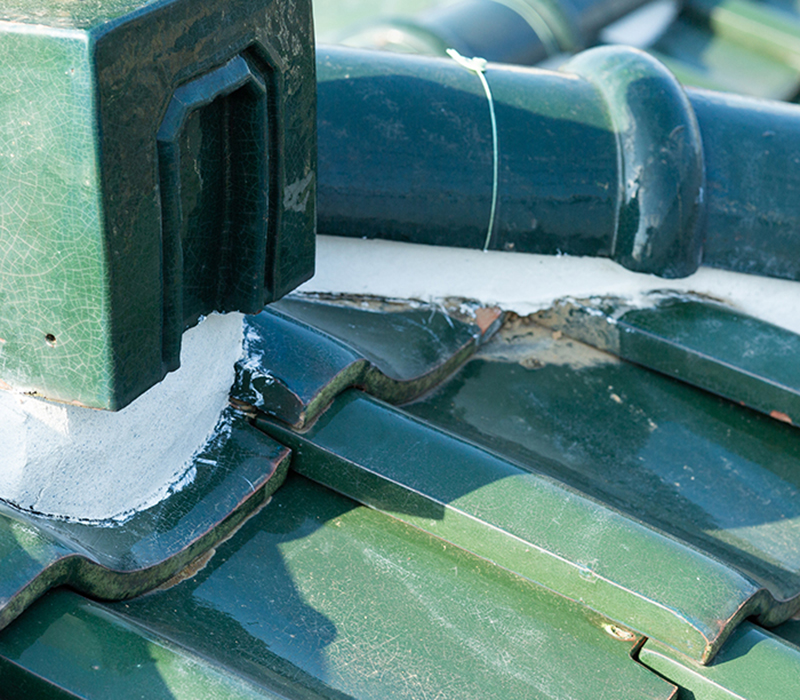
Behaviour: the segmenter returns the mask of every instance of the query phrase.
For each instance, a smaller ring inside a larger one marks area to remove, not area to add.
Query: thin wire
[[[491,122],[493,150],[493,181],[491,207],[487,233],[483,250],[488,251],[494,229],[499,177],[499,154],[497,128],[493,98],[489,85],[484,74],[487,66],[487,60],[478,57],[467,58],[458,53],[455,49],[449,48],[447,53],[456,63],[476,74],[480,80],[488,100]]]

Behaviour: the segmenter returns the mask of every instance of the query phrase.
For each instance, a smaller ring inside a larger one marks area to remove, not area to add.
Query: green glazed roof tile
[[[250,700],[261,699],[278,700],[284,696],[262,688],[175,644],[72,592],[61,589],[38,601],[24,620],[12,626],[0,639],[0,681],[4,700],[61,700],[113,698],[121,700]]]
[[[194,457],[189,470],[197,471],[193,481],[158,504],[121,522],[88,523],[41,517],[0,505],[0,628],[7,625],[48,589],[63,584],[101,598],[127,598],[153,588],[172,576],[193,559],[213,547],[265,501],[284,480],[288,466],[288,450],[251,427],[239,413],[228,407],[222,414],[214,436]]]
[[[5,21],[46,26],[55,28],[84,29],[91,29],[122,17],[146,12],[159,4],[159,0],[93,0],[77,2],[73,0],[11,0],[3,3],[0,13],[0,20]]]
[[[607,617],[648,636],[652,636],[697,659],[708,662],[736,622],[766,603],[757,585],[733,569],[565,487],[430,426],[353,390],[342,395],[304,435],[258,417],[256,425],[293,449],[293,469],[351,497],[379,509],[518,574],[535,583],[573,599]]]
[[[658,371],[762,412],[784,422],[800,422],[800,372],[796,360],[800,353],[800,336],[720,304],[702,298],[660,291],[634,304],[619,299],[601,298],[561,301],[549,310],[537,314],[536,319],[544,325],[630,361]]]
[[[360,353],[386,375],[404,381],[430,372],[446,362],[465,347],[475,348],[484,334],[473,317],[466,320],[455,318],[453,310],[440,306],[418,302],[385,302],[367,299],[338,300],[334,298],[330,301],[309,299],[293,295],[271,305],[269,310],[276,310],[331,335]],[[464,303],[468,314],[471,305]]]
[[[639,651],[638,658],[642,664],[679,685],[681,689],[680,697],[692,697],[705,700],[774,700],[778,698],[800,698],[800,648],[756,625],[745,621],[731,636],[712,665],[703,667],[675,654],[653,640],[648,640]]]
[[[295,298],[272,305],[259,315],[246,320],[246,356],[237,364],[237,381],[232,393],[237,400],[265,411],[298,428],[305,427],[340,392],[347,387],[364,386],[372,393],[392,402],[407,401],[418,396],[444,380],[474,353],[482,336],[482,330],[476,325],[459,321],[437,307],[405,308],[383,313],[355,307],[313,302]]]
[[[771,629],[770,632],[778,636],[797,647],[800,647],[800,619],[795,618],[791,619],[776,627]]]
[[[314,55],[310,1],[260,3],[241,0],[12,0],[0,9],[0,386],[58,401],[117,412],[179,367],[182,333],[212,311],[255,313],[312,276],[314,261],[316,152]]]
[[[641,47],[665,63],[684,85],[786,100],[794,98],[800,87],[800,15],[793,3],[755,2],[748,0],[693,0],[675,8],[670,19],[654,10],[634,20],[636,6],[648,4],[633,2],[624,7],[603,2],[587,3],[577,11],[567,2],[492,2],[488,0],[467,0],[433,8],[402,6],[403,17],[385,7],[382,12],[373,5],[347,28],[320,34],[326,43],[335,42],[351,46],[389,51],[444,56],[449,46],[468,56],[480,55],[492,62],[531,65],[598,43],[596,35],[580,37],[580,15],[592,15],[593,33],[606,27],[614,27],[612,36],[598,35],[601,43],[621,43]],[[503,27],[504,16],[512,10],[520,15],[512,26]],[[322,25],[330,25],[326,1],[314,7],[323,11]],[[619,16],[628,25],[617,28],[613,21]]]
[[[682,88],[668,69],[651,56],[629,47],[605,46],[582,52],[554,72],[490,64],[484,76],[492,95],[494,127],[478,77],[451,60],[328,47],[318,53],[319,232],[331,235],[525,253],[609,257],[630,270],[672,278],[691,276],[699,265],[793,280],[800,279],[797,249],[797,201],[800,135],[795,105]],[[719,61],[762,85],[768,82],[747,55],[721,55]],[[693,47],[700,52],[717,48],[700,34]]]
[[[302,434],[258,416],[256,424],[293,449],[295,470],[577,600],[615,620],[706,662],[711,659],[731,629],[749,614],[758,614],[764,623],[776,625],[800,606],[800,561],[797,554],[797,450],[794,428],[631,364],[525,320],[512,320],[456,374],[438,389],[402,409],[393,409],[359,392],[346,391]],[[684,323],[710,323],[713,331],[736,333],[736,314],[692,299],[666,297],[662,327],[684,341],[702,331],[680,335]],[[594,311],[603,328],[585,325],[610,347],[619,348],[620,337],[607,334],[607,315]],[[781,341],[769,327],[752,320],[767,340],[750,333],[755,344]],[[735,372],[730,345],[720,341],[722,369]],[[708,331],[694,352],[706,358],[715,336]],[[751,376],[753,369],[746,343],[741,351]],[[314,371],[312,364],[295,370],[296,377]],[[333,307],[318,305],[319,319]],[[640,326],[655,323],[635,315]]]
[[[263,690],[291,698],[362,699],[479,698],[487,700],[593,700],[607,696],[646,700],[670,700],[675,688],[630,659],[638,639],[568,600],[537,587],[485,561],[292,474],[270,504],[225,543],[197,574],[171,587],[125,603],[99,605],[65,592],[48,596],[0,636],[0,679],[12,664],[30,674],[42,674],[85,698],[128,697],[113,690],[118,685],[148,687],[148,698],[190,697],[191,682],[214,674],[211,658],[233,687],[243,677]],[[180,665],[190,666],[182,683],[174,672]]]
[[[796,69],[800,68],[800,16],[796,9],[791,10],[787,7],[781,8],[768,2],[754,2],[750,0],[691,0],[686,5],[688,14],[704,18],[715,35],[733,40],[742,47],[750,48],[760,52]]]
[[[764,621],[785,619],[797,608],[800,589],[800,554],[797,547],[800,518],[798,466],[800,455],[796,428],[710,394],[616,358],[534,324],[519,321],[508,326],[446,386],[404,409],[433,425],[483,445],[536,472],[546,473],[605,503],[701,549],[768,588],[776,600]]]
[[[654,44],[650,53],[664,62],[684,85],[737,93],[764,98],[786,100],[793,98],[800,88],[800,66],[796,60],[782,60],[771,52],[764,50],[763,41],[760,46],[754,46],[750,43],[738,41],[726,33],[718,33],[690,16],[682,16],[672,24],[661,38]]]

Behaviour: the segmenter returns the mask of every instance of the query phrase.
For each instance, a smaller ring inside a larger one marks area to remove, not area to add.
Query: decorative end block
[[[90,407],[119,410],[179,366],[181,333],[211,311],[256,313],[313,275],[314,260],[316,151],[315,136],[316,89],[310,0],[252,2],[245,0],[165,0],[150,3],[117,1],[77,3],[70,0],[36,3],[17,1],[0,8],[0,386]]]

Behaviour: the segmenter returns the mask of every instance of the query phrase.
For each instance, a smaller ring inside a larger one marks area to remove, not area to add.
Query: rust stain
[[[0,380],[0,390],[12,390],[12,387],[4,381]]]
[[[784,422],[789,424],[793,424],[792,419],[785,413],[776,410],[772,410],[769,415],[773,418],[782,422]]]
[[[216,547],[205,552],[193,560],[185,567],[155,589],[160,591],[167,590],[184,581],[192,578],[198,573],[204,569],[216,552]]]
[[[518,363],[524,368],[534,370],[550,365],[557,366],[566,366],[576,369],[621,362],[617,357],[578,341],[574,341],[563,335],[555,340],[553,330],[537,322],[539,317],[533,315],[521,317],[513,312],[505,312],[503,317],[504,323],[498,333],[479,350],[478,357],[485,360]]]
[[[258,412],[256,407],[250,404],[244,402],[229,395],[229,404],[236,410],[251,418],[254,418]]]
[[[475,322],[484,334],[500,316],[502,312],[500,308],[496,307],[480,307],[475,312]]]
[[[628,642],[637,641],[637,635],[631,631],[613,624],[607,624],[602,627],[608,634],[618,640]]]
[[[261,504],[245,517],[226,535],[214,544],[212,548],[203,552],[189,562],[186,566],[153,590],[161,591],[167,590],[184,581],[193,578],[206,567],[216,553],[218,548],[236,535],[242,527],[271,503],[272,495],[265,502]],[[290,451],[286,448],[283,459]],[[277,460],[271,473],[277,468]],[[273,474],[268,474],[267,478]]]

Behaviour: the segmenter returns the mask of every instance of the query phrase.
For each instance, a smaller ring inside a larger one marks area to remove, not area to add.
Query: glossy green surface
[[[321,46],[317,54],[319,154],[319,233],[479,248],[485,244],[491,206],[492,178],[492,133],[486,97],[478,77],[451,61]],[[617,203],[618,168],[615,136],[601,100],[589,83],[553,73],[492,68],[487,75],[492,91],[498,127],[499,159],[498,209],[490,248],[545,253],[560,251],[578,255],[610,255]]]
[[[791,60],[781,60],[764,47],[743,43],[724,33],[718,33],[696,18],[684,14],[675,21],[648,51],[667,66],[683,84],[692,87],[732,92],[764,98],[787,100],[792,99],[800,88],[800,65]],[[754,26],[754,31],[761,31]]]
[[[264,503],[284,480],[288,466],[288,450],[251,427],[243,416],[228,408],[221,418],[214,438],[196,455],[191,467],[197,472],[190,484],[149,509],[135,514],[123,522],[85,523],[60,521],[13,510],[0,505],[0,627],[7,625],[48,589],[66,583],[77,589],[101,598],[127,598],[153,588],[172,576],[189,562],[229,535],[247,516]]]
[[[600,298],[565,302],[535,316],[538,322],[613,354],[760,411],[784,422],[800,423],[800,371],[795,360],[800,353],[800,336],[727,307],[698,297],[660,293],[637,309],[618,299]]]
[[[684,91],[667,69],[652,57],[623,47],[604,47],[579,54],[562,67],[563,72],[577,75],[589,81],[602,95],[618,140],[621,169],[619,176],[617,220],[613,238],[611,257],[629,269],[669,277],[684,277],[696,271],[701,259],[703,200],[705,185],[702,139],[698,125]]]
[[[353,26],[369,22],[379,16],[389,16],[402,19],[411,17],[417,13],[440,4],[442,0],[382,0],[378,3],[373,0],[318,0],[313,7],[315,35],[319,42],[328,43],[336,43],[342,35],[351,33]]]
[[[159,0],[90,0],[86,1],[66,0],[12,0],[3,3],[0,13],[0,21],[40,25],[62,29],[91,29],[122,18],[127,15],[143,13],[157,4]]]
[[[753,624],[745,621],[731,636],[711,666],[702,667],[675,654],[649,639],[639,651],[638,658],[642,664],[674,682],[681,688],[677,698],[685,700],[769,700],[800,697],[800,648]]]
[[[12,663],[85,693],[88,698],[115,696],[113,687],[143,678],[156,689],[151,697],[187,697],[170,683],[172,667],[196,660],[186,681],[214,672],[203,659],[213,658],[231,682],[242,678],[287,698],[466,698],[592,700],[605,695],[668,700],[673,687],[630,659],[633,642],[616,639],[604,629],[606,621],[495,566],[295,475],[290,477],[271,503],[222,546],[202,571],[173,587],[124,603],[100,606],[66,593],[49,596],[0,636],[0,674]],[[152,659],[171,651],[162,670]]]
[[[353,390],[342,395],[304,435],[259,418],[255,424],[292,448],[294,470],[497,564],[541,586],[567,596],[617,622],[666,643],[699,660],[709,661],[737,621],[766,603],[755,584],[732,569],[560,485],[417,420]],[[638,563],[648,561],[646,569]]]
[[[87,36],[30,32],[0,26],[0,97],[4,118],[0,130],[0,272],[0,339],[0,380],[13,386],[42,391],[53,397],[103,407],[114,402],[115,363],[109,329],[111,307],[107,292],[109,271],[103,232],[100,161],[96,140],[94,77],[90,65],[91,46]]]
[[[779,8],[766,2],[754,2],[750,0],[691,0],[687,5],[688,12],[706,20],[715,35],[732,39],[741,46],[753,49],[797,70],[800,66],[800,16],[797,12]]]
[[[293,298],[275,304],[257,316],[246,320],[246,356],[237,364],[237,380],[231,394],[236,398],[300,429],[313,420],[340,391],[353,386],[366,387],[369,392],[392,402],[407,401],[420,395],[445,379],[473,354],[481,338],[478,326],[454,319],[437,307],[401,308],[389,312],[322,303]]]
[[[198,655],[136,625],[73,592],[61,588],[35,604],[25,621],[6,631],[0,640],[0,685],[4,700],[65,700],[75,698],[118,698],[122,700],[233,700],[263,698],[278,699],[282,696],[255,685]]]
[[[689,93],[703,136],[707,184],[706,225],[707,234],[703,251],[703,264],[713,267],[796,280],[800,279],[800,258],[796,250],[800,213],[796,208],[797,194],[800,190],[800,122],[797,105],[761,102],[733,95],[697,91]],[[747,156],[730,147],[731,143],[748,144]]]
[[[351,26],[321,37],[326,43],[331,41],[354,47],[420,54],[445,56],[446,48],[454,48],[464,56],[480,56],[492,62],[522,65],[534,65],[550,57],[557,57],[597,43],[599,34],[603,28],[645,4],[642,0],[581,0],[574,2],[551,0],[458,0],[433,3],[432,7],[404,3],[401,9],[388,2],[361,9],[358,17],[353,17]],[[323,17],[318,23],[325,30],[330,24],[326,1],[315,5],[323,9]]]
[[[181,333],[201,315],[216,311],[256,312],[313,274],[315,210],[315,86],[310,2],[304,1],[260,3],[227,0],[140,2],[14,2],[3,7],[13,22],[0,22],[0,105],[0,385],[56,400],[112,410],[125,406],[179,365]]]
[[[780,637],[786,641],[800,648],[800,620],[795,617],[776,627],[771,629],[770,632]]]
[[[447,47],[454,47],[464,56],[483,56],[490,61],[533,66],[556,56],[556,60],[597,41],[597,31],[633,9],[637,3],[603,2],[572,3],[507,0],[501,4],[492,0],[463,0],[459,2],[433,3],[433,7],[384,2],[364,8],[352,2],[351,26],[343,28],[342,12],[334,19],[326,1],[315,3],[319,40],[353,47],[445,56]],[[680,14],[655,37],[643,26],[648,21],[640,18],[634,26],[614,29],[613,40],[600,33],[601,43],[628,43],[642,47],[667,66],[683,85],[782,100],[792,100],[800,88],[800,15],[791,3],[770,3],[745,0],[696,0],[682,4]],[[577,26],[590,17],[590,28]]]
[[[452,48],[465,56],[479,56],[494,62],[528,65],[533,65],[560,51],[557,35],[559,25],[569,25],[571,20],[558,3],[501,3],[494,0],[461,0],[457,2],[439,4],[409,17],[391,17],[384,14],[372,20],[363,20],[337,35],[337,43],[353,47],[430,55],[445,56],[447,48]],[[553,9],[559,17],[553,22]]]
[[[178,362],[182,331],[213,310],[258,312],[264,305],[264,274],[268,261],[265,223],[270,219],[271,196],[270,171],[273,166],[269,143],[275,120],[267,106],[274,88],[266,68],[254,52],[248,51],[230,59],[227,63],[175,89],[157,133],[160,198],[162,225],[163,328],[162,353],[165,361]]]
[[[626,47],[600,47],[576,55],[558,73],[490,64],[485,73],[496,113],[498,170],[496,215],[489,235],[489,215],[494,190],[492,133],[486,99],[477,76],[450,60],[330,48],[318,53],[318,95],[320,147],[320,233],[473,248],[487,248],[532,253],[607,256],[634,270],[670,277],[689,276],[699,264],[772,277],[800,280],[796,232],[800,224],[795,203],[800,186],[800,120],[796,106],[681,88],[669,71],[645,53]]]
[[[551,330],[522,323],[507,328],[450,382],[421,401],[405,408],[409,413],[497,452],[532,470],[548,474],[609,505],[701,549],[766,586],[777,599],[790,599],[789,607],[778,605],[764,618],[775,623],[791,615],[800,592],[800,556],[796,544],[800,535],[800,507],[796,498],[800,484],[800,448],[796,428],[565,338],[553,339]]]

